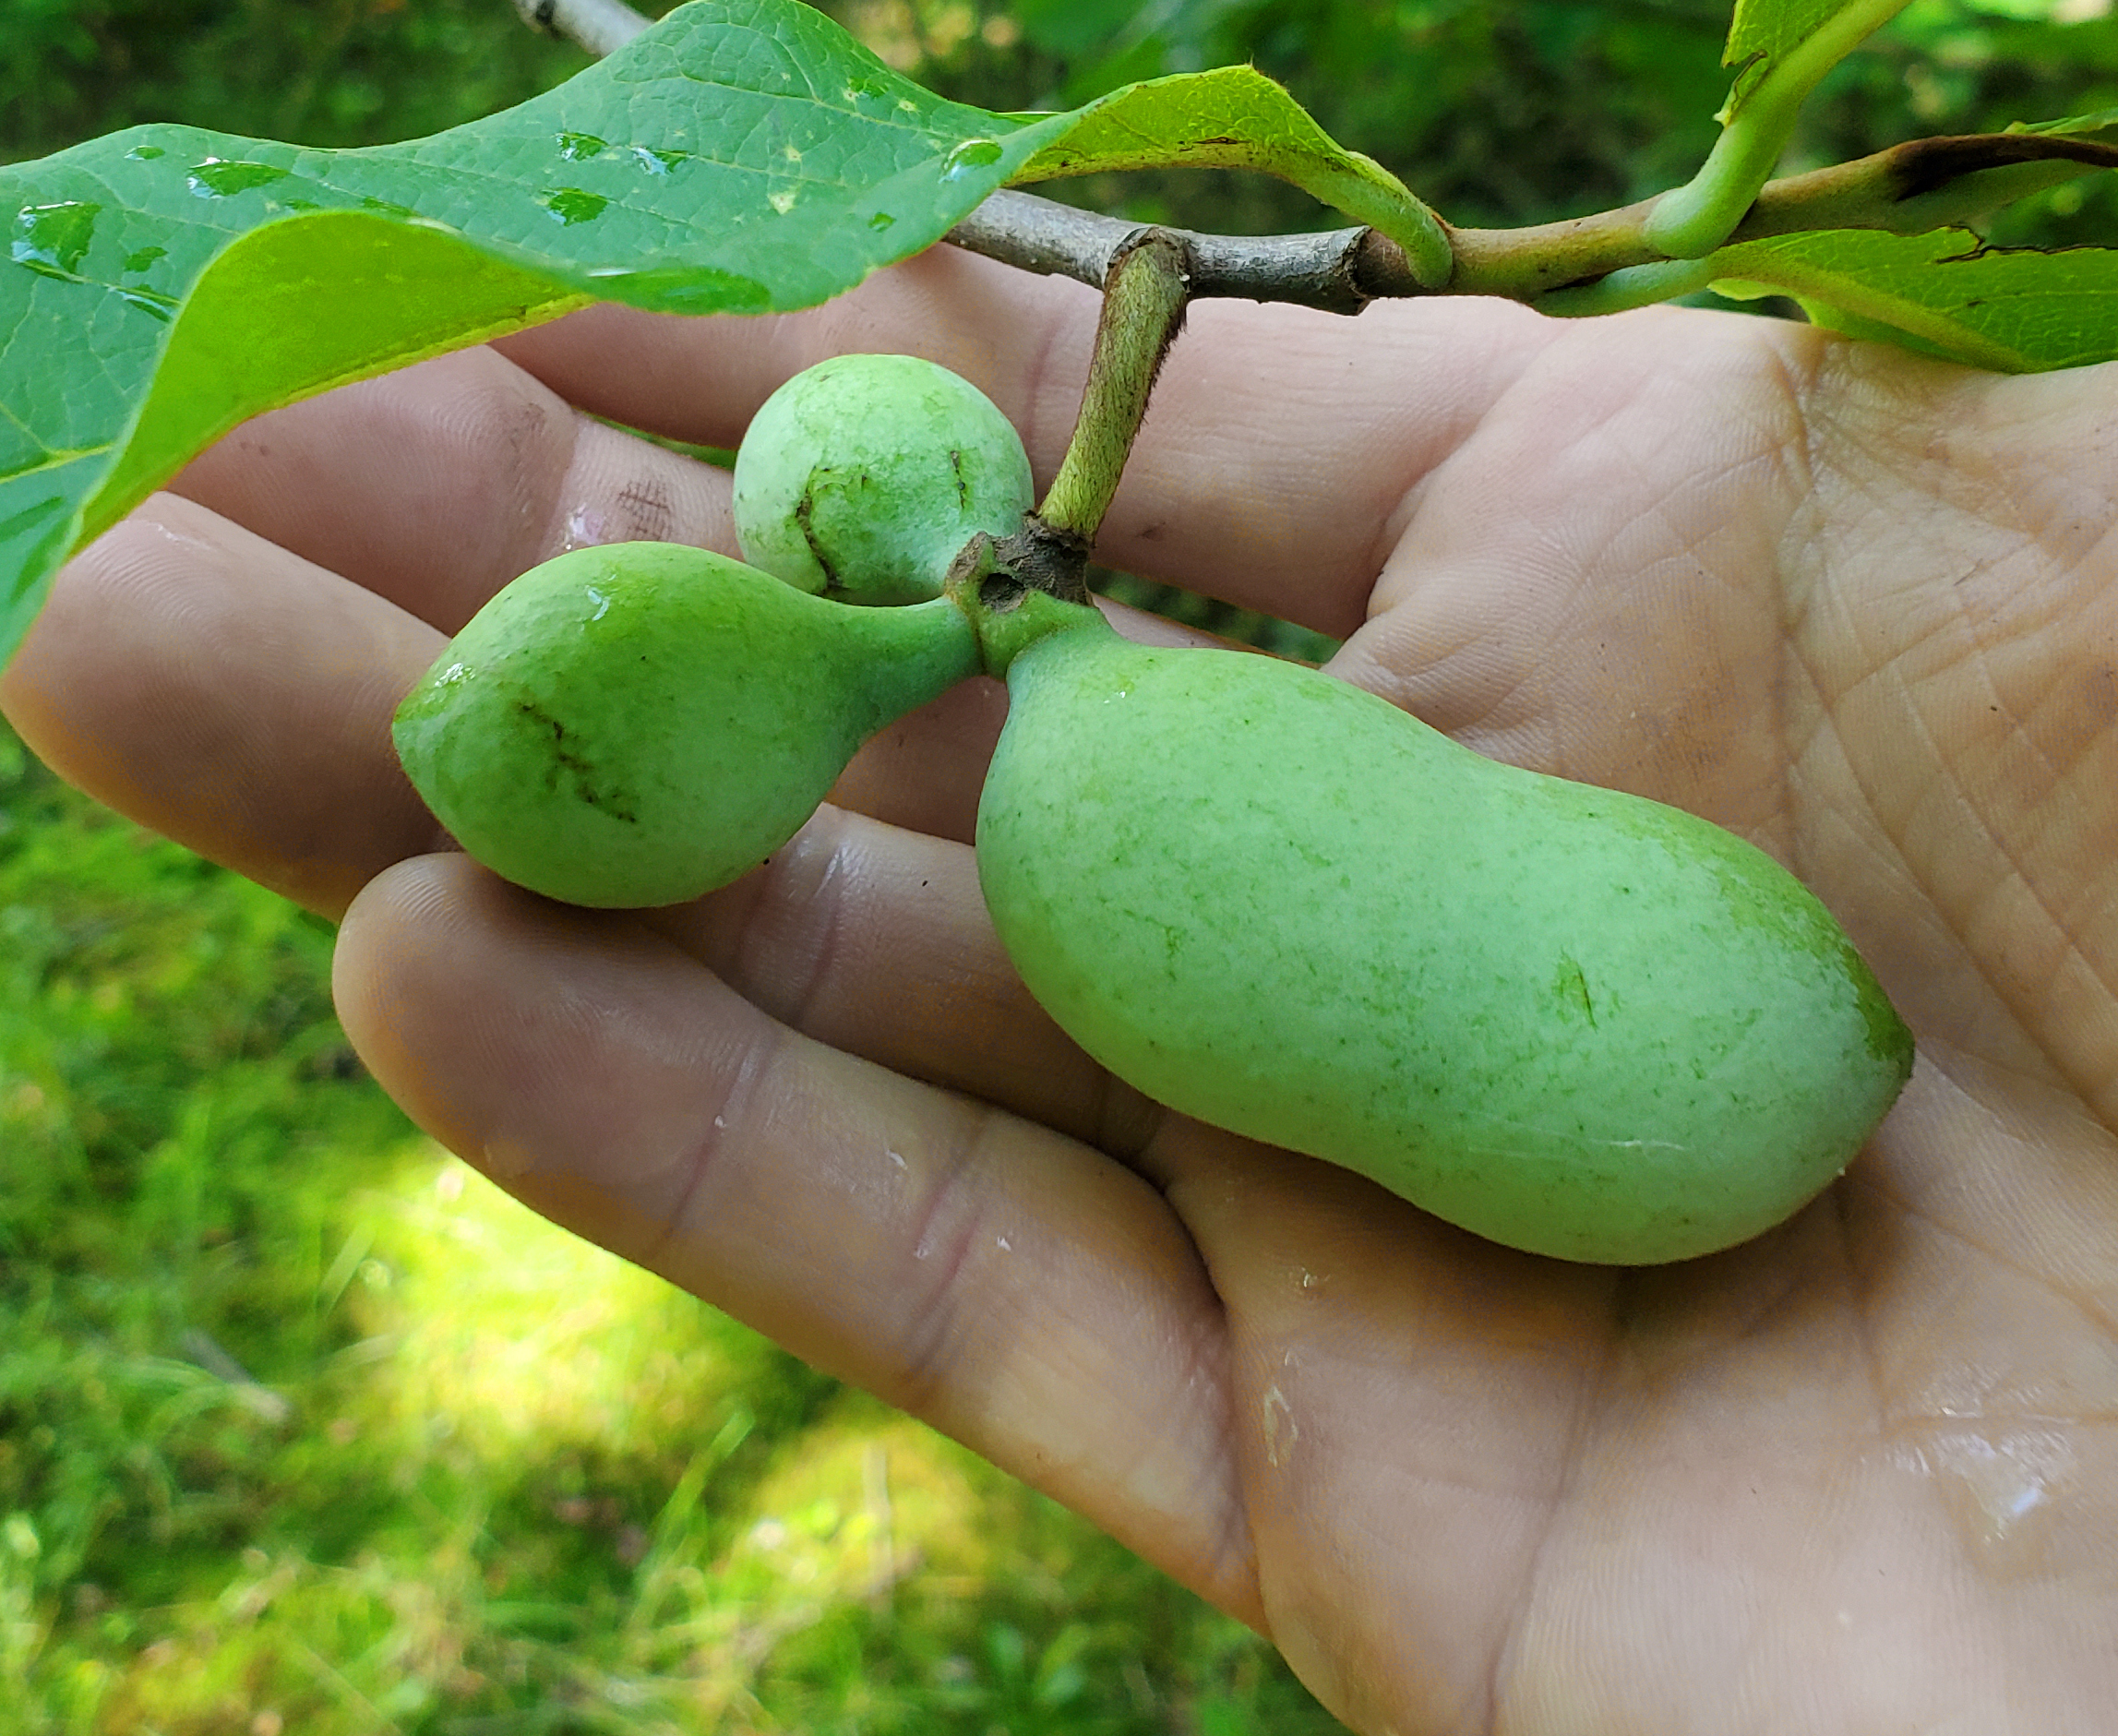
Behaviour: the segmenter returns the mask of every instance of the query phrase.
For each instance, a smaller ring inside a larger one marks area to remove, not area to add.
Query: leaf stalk
[[[1743,66],[1722,114],[1723,130],[1693,180],[1657,198],[1645,221],[1646,238],[1665,257],[1700,259],[1728,241],[1766,183],[1791,137],[1801,105],[1824,75],[1906,6],[1909,0],[1845,0],[1796,42],[1757,66]],[[1736,34],[1730,35],[1730,53],[1741,56]]]
[[[1115,493],[1165,358],[1182,325],[1190,293],[1189,248],[1180,235],[1158,227],[1138,231],[1116,254],[1109,268],[1081,409],[1061,465],[1039,507],[1037,515],[1050,528],[1091,545]]]

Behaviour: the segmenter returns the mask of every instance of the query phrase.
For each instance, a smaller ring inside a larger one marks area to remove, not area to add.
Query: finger
[[[735,550],[727,474],[576,413],[536,378],[485,348],[446,357],[289,407],[249,424],[191,465],[176,484],[185,497],[316,565],[344,574],[448,633],[521,572],[571,545],[640,539]],[[1005,708],[997,687],[966,688],[893,724],[857,756],[833,792],[833,800],[899,825],[968,839],[984,768]],[[1150,643],[1209,642],[1211,636],[1116,610],[1126,630]]]
[[[175,480],[174,490],[310,561],[357,581],[449,634],[518,574],[568,547],[637,540],[673,542],[736,553],[726,473],[580,415],[548,388],[489,348],[478,347],[355,384],[255,419],[199,457]]]
[[[161,494],[63,568],[33,629],[0,679],[0,705],[28,745],[58,773],[115,810],[327,916],[337,916],[364,883],[390,864],[448,842],[401,772],[389,735],[392,710],[442,649],[441,634],[403,609],[180,496]],[[999,724],[999,689],[973,688],[893,726],[871,760],[848,770],[849,794],[888,818],[901,813],[968,837],[983,768]]]
[[[1140,1177],[1061,1136],[816,1044],[765,1017],[682,952],[630,917],[567,911],[512,891],[456,856],[401,864],[373,884],[347,913],[334,983],[347,1033],[379,1080],[435,1135],[545,1215],[729,1311],[808,1359],[931,1422],[1070,1505],[1220,1606],[1255,1619],[1248,1546],[1227,1462],[1217,1303],[1179,1224]]]
[[[441,650],[440,634],[405,610],[180,496],[160,495],[63,569],[35,628],[0,681],[0,706],[45,763],[111,808],[328,916],[336,916],[363,883],[391,863],[446,842],[400,770],[389,736],[390,712]],[[969,682],[890,726],[854,758],[833,799],[894,824],[967,842],[1006,700],[997,683]],[[1155,642],[1194,641],[1203,636],[1120,610],[1125,629]]]
[[[971,1095],[1129,1160],[1146,1146],[1166,1113],[1118,1082],[1074,1046],[1033,1000],[1002,949],[983,904],[972,853],[964,844],[900,830],[835,808],[826,808],[761,868],[717,896],[646,916],[646,922],[766,1014],[806,1036],[903,1074]]]
[[[1196,304],[1168,361],[1097,548],[1103,561],[1344,636],[1358,624],[1406,493],[1441,461],[1558,327],[1512,305],[1468,297],[1453,305],[1378,304],[1355,321],[1296,307],[1232,302]],[[608,305],[503,341],[500,347],[569,401],[618,419],[689,439],[732,445],[764,396],[785,377],[824,355],[857,349],[925,354],[979,384],[1022,430],[1040,480],[1056,471],[1078,407],[1098,305],[1095,292],[940,246],[891,269],[814,311],[768,318],[680,320]]]
[[[45,608],[0,681],[0,705],[32,750],[61,775],[120,812],[325,915],[336,915],[372,874],[402,856],[437,847],[438,832],[389,749],[389,717],[400,697],[437,652],[439,636],[412,616],[177,497],[163,495],[105,535],[59,573]]]

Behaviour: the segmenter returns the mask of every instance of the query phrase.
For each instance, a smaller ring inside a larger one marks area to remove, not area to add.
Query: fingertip
[[[25,741],[53,771],[116,811],[322,914],[335,916],[383,862],[433,844],[437,829],[388,748],[391,710],[433,656],[438,641],[430,628],[366,593],[176,496],[162,494],[98,539],[60,570],[44,607],[0,684],[0,702]]]
[[[730,991],[702,967],[628,913],[576,910],[511,886],[461,854],[413,856],[377,875],[345,913],[333,965],[333,989],[349,1039],[385,1089],[442,1143],[504,1181],[534,1168],[649,1191],[691,1156],[698,1143],[701,1079],[727,1078],[757,1028]]]
[[[331,989],[339,1018],[350,1043],[376,1080],[421,1127],[450,1150],[468,1156],[475,1133],[454,1111],[449,1093],[442,1089],[422,1046],[424,1014],[418,992],[428,974],[422,960],[452,951],[449,932],[466,920],[456,884],[476,867],[465,858],[437,855],[410,857],[385,868],[356,893],[341,920],[331,964]]]

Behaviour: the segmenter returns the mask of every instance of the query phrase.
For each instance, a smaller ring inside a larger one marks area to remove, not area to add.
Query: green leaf
[[[1802,78],[1804,90],[1868,35],[1903,9],[1908,0],[1737,0],[1722,64],[1740,70],[1723,118],[1732,118],[1767,79]]]
[[[84,516],[84,533],[99,533],[199,450],[201,428],[222,432],[297,390],[319,390],[534,322],[590,301],[451,234],[364,212],[336,211],[298,216],[266,225],[238,239],[219,255],[181,310],[136,421]]]
[[[40,607],[54,569],[213,440],[248,417],[315,392],[608,299],[676,313],[761,313],[816,305],[932,244],[1002,184],[1091,168],[1210,162],[1282,174],[1404,244],[1418,270],[1445,278],[1448,250],[1438,222],[1386,171],[1334,143],[1275,84],[1246,70],[1131,87],[1070,114],[1008,116],[942,100],[892,71],[831,20],[796,0],[695,0],[564,85],[514,109],[425,139],[366,150],[320,150],[170,126],[142,126],[0,172],[0,216],[11,241],[0,269],[0,664],[8,659]]]
[[[821,15],[789,0],[720,0],[679,8],[629,45],[533,102],[434,138],[371,150],[316,150],[162,125],[139,127],[0,172],[0,212],[12,211],[9,257],[0,264],[0,660],[33,619],[54,567],[221,434],[263,409],[604,299],[674,312],[760,312],[817,304],[939,238],[1066,123],[1016,121],[946,102],[900,78]]]
[[[1118,90],[1076,110],[1064,132],[1041,148],[1011,179],[1012,185],[1110,171],[1177,166],[1245,169],[1276,175],[1382,234],[1402,247],[1420,281],[1436,287],[1448,280],[1450,246],[1435,215],[1394,175],[1372,159],[1339,147],[1282,86],[1250,66],[1232,66],[1156,78]]]
[[[1953,361],[2006,372],[2039,371],[2118,360],[2118,250],[2086,247],[2050,252],[1986,248],[1967,230],[1947,230],[1910,237],[1869,231],[1811,232],[1730,245],[1717,252],[1709,262],[1717,288],[1738,296],[1777,293],[1799,298],[1817,323],[1861,336],[1883,337]]]

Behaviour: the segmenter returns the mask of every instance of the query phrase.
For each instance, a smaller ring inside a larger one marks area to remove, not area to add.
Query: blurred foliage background
[[[1478,224],[1526,223],[1630,200],[1685,178],[1709,143],[1727,78],[1717,63],[1729,9],[1725,0],[830,0],[828,10],[899,68],[949,95],[1001,110],[1070,105],[1134,78],[1246,60],[1285,81],[1341,141],[1378,157],[1453,221]],[[328,146],[381,142],[436,130],[521,100],[586,64],[579,51],[524,30],[505,0],[0,0],[0,158],[35,156],[142,119],[172,120]],[[2118,106],[2118,18],[2108,0],[1915,0],[1867,49],[1834,72],[1815,97],[1789,167],[1808,167],[1925,134],[1980,131]],[[1072,190],[1087,203],[1227,231],[1309,226],[1322,215],[1273,183],[1211,175],[1127,178]],[[2041,202],[2022,237],[2062,242],[2106,234],[2118,203],[2093,181]]]
[[[797,1730],[1304,1736],[1334,1729],[1263,1644],[963,1452],[819,1377],[736,1324],[540,1224],[422,1141],[363,1077],[329,1012],[327,928],[66,791],[0,731],[0,1729],[24,1735],[235,1736]],[[834,13],[894,65],[949,94],[1002,110],[1070,104],[1131,78],[1247,58],[1285,81],[1342,140],[1378,157],[1457,222],[1526,223],[1629,200],[1684,178],[1711,140],[1726,6],[1700,0],[841,0]],[[518,101],[586,64],[578,51],[523,30],[508,0],[0,0],[0,159],[18,160],[150,118],[335,145],[431,132]],[[1873,47],[1836,71],[1813,102],[1789,166],[1812,166],[1906,138],[2118,108],[2118,22],[2109,0],[1917,0]],[[1234,232],[1333,221],[1275,183],[1200,174],[1065,184],[1066,196],[1132,215]],[[2110,175],[2061,188],[1995,226],[1996,240],[2048,245],[2118,237]],[[1247,630],[1207,602],[1165,594],[1146,600],[1223,630]]]

